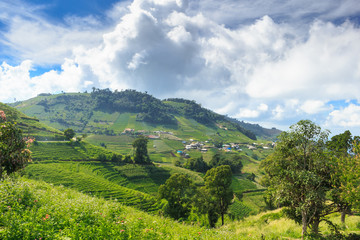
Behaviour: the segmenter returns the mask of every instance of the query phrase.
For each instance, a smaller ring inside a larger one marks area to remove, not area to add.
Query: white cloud
[[[268,61],[262,66],[256,68],[247,87],[247,91],[250,96],[257,98],[288,98],[292,96],[300,96],[300,99],[306,99],[316,97],[316,100],[335,99],[357,98],[360,93],[360,77],[359,72],[360,52],[360,30],[353,25],[347,22],[340,26],[335,26],[331,23],[315,22],[311,27],[309,31],[309,38],[304,42],[297,44],[286,52],[284,57],[277,61]]]
[[[246,118],[257,118],[263,113],[267,111],[268,111],[268,105],[262,103],[255,109],[242,108],[240,109],[238,114],[235,115],[235,118],[243,119]]]
[[[10,56],[21,62],[24,59],[30,59],[35,65],[62,64],[65,58],[71,57],[74,46],[81,45],[87,47],[93,47],[101,43],[102,35],[107,30],[96,17],[92,16],[79,17],[77,16],[68,16],[64,19],[64,23],[56,23],[48,21],[45,17],[40,14],[40,10],[46,8],[46,5],[35,7],[20,1],[16,0],[14,1],[5,1],[0,4],[0,11],[4,10],[5,14],[0,14],[0,21],[6,24],[7,31],[2,31],[0,43],[6,46],[5,54]]]
[[[324,111],[331,109],[325,105],[325,102],[317,100],[307,100],[300,106],[300,110],[308,114],[314,114]]]
[[[196,100],[204,106],[232,116],[260,121],[264,118],[282,125],[287,121],[300,120],[304,115],[327,114],[331,111],[330,100],[357,99],[360,94],[360,28],[349,21],[337,26],[326,21],[360,12],[360,5],[349,8],[353,1],[303,1],[293,0],[278,6],[277,1],[246,0],[241,2],[230,0],[220,1],[136,0],[118,3],[107,13],[109,18],[117,22],[107,28],[103,27],[96,16],[79,17],[69,16],[64,24],[51,23],[37,14],[39,9],[23,9],[13,17],[8,14],[0,14],[0,20],[7,22],[8,31],[3,32],[3,43],[13,50],[12,55],[18,55],[22,63],[12,67],[3,62],[0,78],[1,90],[6,83],[6,94],[0,95],[0,100],[5,101],[19,95],[18,86],[26,86],[22,93],[23,98],[43,92],[70,91],[81,91],[93,87],[120,89],[131,88],[148,92],[159,98],[180,97]],[[31,78],[29,74],[30,69],[40,65],[59,63],[63,69]],[[9,85],[10,80],[16,82]]]
[[[349,104],[348,106],[344,108],[339,110],[335,110],[330,113],[326,124],[328,126],[333,126],[337,127],[339,126],[347,128],[348,127],[359,127],[360,125],[360,106],[355,104]]]

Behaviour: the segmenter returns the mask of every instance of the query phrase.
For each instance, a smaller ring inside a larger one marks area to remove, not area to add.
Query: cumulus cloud
[[[62,64],[67,57],[71,57],[74,46],[81,45],[87,47],[93,47],[101,43],[102,34],[109,29],[104,27],[96,17],[92,16],[81,17],[73,16],[68,16],[64,19],[64,23],[55,23],[48,21],[45,17],[41,15],[41,10],[47,7],[45,5],[35,7],[18,0],[12,1],[5,1],[0,4],[0,10],[4,11],[0,16],[0,22],[5,23],[7,31],[2,31],[0,43],[6,46],[6,50],[1,51],[5,54],[12,57],[17,61],[24,59],[30,59],[37,65]]]
[[[359,127],[360,125],[360,106],[356,104],[351,104],[350,104],[346,107],[342,109],[332,111],[329,115],[328,119],[327,120],[327,125],[330,126],[354,127]]]
[[[28,19],[21,16],[13,18],[2,16],[8,21],[9,31],[4,32],[5,44],[18,52],[22,59],[32,59],[12,67],[3,62],[0,77],[0,87],[13,80],[17,83],[7,85],[7,94],[0,96],[0,100],[6,100],[17,94],[17,86],[27,86],[30,90],[23,92],[27,96],[41,92],[68,91],[80,91],[94,87],[117,89],[133,88],[142,91],[147,91],[159,98],[180,97],[197,100],[204,106],[234,117],[256,120],[265,119],[279,123],[285,120],[289,121],[316,114],[327,114],[332,111],[331,119],[335,119],[336,111],[327,103],[331,100],[358,99],[360,92],[360,29],[348,20],[340,25],[327,21],[358,13],[360,9],[357,5],[350,11],[347,0],[343,5],[337,1],[332,0],[327,3],[310,1],[290,1],[276,8],[269,8],[276,2],[270,1],[262,8],[263,1],[239,1],[225,0],[226,4],[215,1],[157,0],[133,0],[135,1],[116,4],[108,13],[109,18],[117,22],[109,29],[97,29],[100,24],[96,17],[90,16],[84,18],[70,17],[66,19],[66,26],[49,23],[42,17],[33,17],[30,10]],[[45,63],[61,63],[62,68],[59,72],[53,70],[36,77],[29,77],[29,70]],[[316,14],[317,20],[304,17]],[[236,22],[236,18],[241,19],[241,23]]]
[[[325,102],[317,100],[307,100],[300,106],[300,110],[308,114],[314,114],[318,113],[322,111],[325,111],[330,109],[330,105],[329,107],[327,107]]]

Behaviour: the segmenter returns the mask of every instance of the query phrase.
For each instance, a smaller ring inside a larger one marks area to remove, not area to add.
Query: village
[[[252,150],[260,149],[269,150],[275,146],[275,142],[267,143],[268,144],[252,142],[251,144],[247,143],[227,143],[221,144],[216,146],[216,145],[212,139],[209,139],[205,141],[200,141],[195,139],[189,138],[191,139],[185,140],[181,139],[175,136],[173,132],[164,131],[160,130],[156,130],[151,132],[143,130],[139,130],[135,131],[135,129],[127,128],[121,133],[124,135],[133,135],[138,136],[142,135],[148,137],[149,139],[156,140],[163,138],[176,140],[181,141],[185,148],[177,150],[177,154],[185,158],[190,158],[189,151],[197,150],[203,153],[207,152],[211,149],[216,148],[219,150],[226,152],[240,152],[245,149]],[[156,148],[156,144],[152,147]]]

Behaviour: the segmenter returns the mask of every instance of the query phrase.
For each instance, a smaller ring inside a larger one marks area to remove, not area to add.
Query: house
[[[126,134],[131,133],[129,134],[134,133],[135,130],[130,128],[125,128],[123,132],[124,133]]]

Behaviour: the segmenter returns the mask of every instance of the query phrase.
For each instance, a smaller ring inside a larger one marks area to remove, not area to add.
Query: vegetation
[[[311,228],[311,234],[315,236],[319,236],[319,225],[322,220],[332,225],[325,217],[336,210],[336,206],[342,206],[343,209],[349,207],[346,201],[338,198],[340,184],[335,183],[339,178],[331,177],[333,172],[340,172],[339,165],[333,164],[326,151],[326,146],[336,150],[337,154],[342,151],[343,153],[347,151],[347,143],[349,137],[339,136],[327,144],[328,132],[322,131],[320,127],[308,120],[303,120],[290,127],[290,132],[284,132],[280,135],[275,152],[266,159],[262,164],[266,174],[265,182],[268,187],[268,192],[273,198],[278,206],[287,206],[286,210],[289,217],[302,224],[302,231],[303,239],[308,233],[308,228]],[[333,148],[334,142],[341,141],[345,149]],[[332,202],[328,202],[328,197],[330,191],[332,194]],[[351,176],[348,171],[345,170],[347,176]],[[338,140],[343,137],[345,140]]]
[[[134,156],[134,162],[138,164],[147,164],[151,163],[150,158],[148,154],[147,147],[148,139],[145,137],[141,136],[134,141],[132,145],[133,146],[135,155]]]
[[[75,135],[75,133],[73,129],[68,128],[68,129],[65,130],[64,133],[66,139],[68,140],[72,139]]]
[[[0,102],[0,108],[4,113],[8,122],[12,123],[16,123],[17,127],[21,130],[24,137],[32,138],[36,138],[38,140],[63,140],[64,138],[63,133],[55,128],[49,127],[41,122],[37,119],[32,117],[27,116],[19,111]]]
[[[177,173],[171,176],[168,180],[166,180],[165,184],[160,186],[159,190],[159,199],[166,199],[167,203],[164,207],[165,214],[175,219],[186,219],[189,215],[191,210],[192,202],[193,202],[192,198],[194,194],[194,188],[192,180],[186,175]]]
[[[214,227],[218,219],[217,215],[221,215],[222,225],[224,225],[224,216],[227,212],[228,208],[233,197],[233,193],[230,187],[232,180],[231,168],[227,165],[223,165],[225,166],[221,166],[214,168],[210,169],[206,174],[204,179],[205,181],[205,185],[204,189],[206,194],[207,200],[205,201],[205,205],[207,208],[207,212],[209,219],[210,226]]]
[[[310,121],[304,120],[292,126],[289,132],[282,133],[273,151],[273,143],[265,140],[253,141],[259,133],[263,139],[272,139],[276,129],[267,130],[222,116],[203,108],[195,102],[182,99],[168,99],[161,101],[147,94],[132,90],[116,91],[94,89],[91,94],[78,94],[42,95],[24,102],[17,103],[17,107],[64,131],[69,134],[41,126],[39,120],[25,115],[5,105],[11,124],[18,126],[30,133],[38,134],[39,139],[30,147],[34,161],[23,170],[25,178],[13,179],[6,178],[0,182],[1,202],[0,239],[79,239],[83,238],[104,239],[295,239],[302,237],[325,239],[356,239],[360,231],[359,218],[356,214],[359,209],[360,149],[357,137],[352,137],[349,131],[335,136],[328,142],[327,133]],[[13,146],[14,139],[0,133],[1,147]],[[75,141],[61,141],[73,138],[75,131],[82,136]],[[43,183],[42,181],[53,183],[55,187]],[[167,216],[183,223],[171,221]],[[206,229],[215,226],[216,230]],[[93,207],[86,208],[87,203]]]
[[[22,131],[17,128],[16,124],[7,121],[4,111],[0,110],[0,180],[4,174],[8,175],[21,169],[31,160],[30,151],[26,149],[33,140],[31,139],[25,140],[22,135]]]

